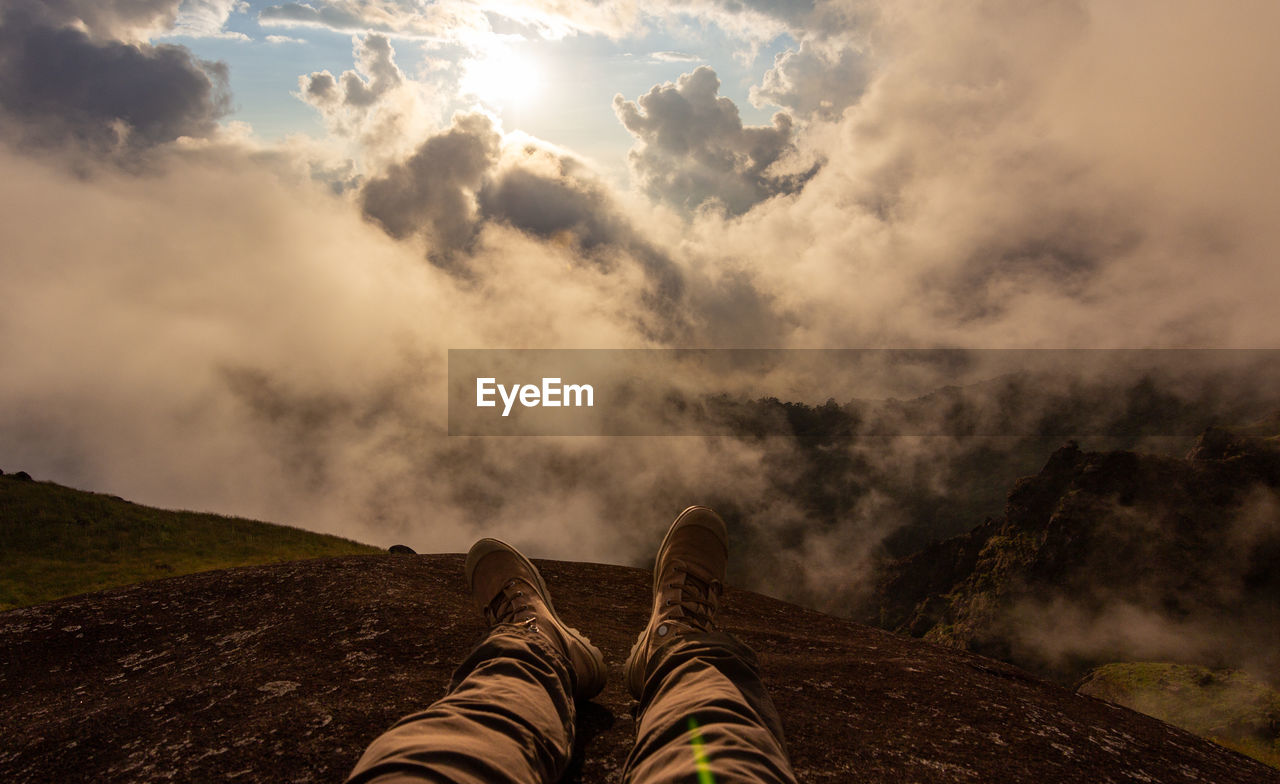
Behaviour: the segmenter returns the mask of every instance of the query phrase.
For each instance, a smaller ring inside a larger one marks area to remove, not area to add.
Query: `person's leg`
[[[691,506],[676,519],[659,549],[654,571],[654,603],[649,623],[639,637],[626,664],[628,688],[638,701],[637,741],[624,767],[624,783],[694,781],[705,784],[796,782],[785,748],[780,720],[759,676],[754,653],[741,642],[713,627],[727,561],[727,535],[722,521],[709,509]]]
[[[553,782],[564,772],[572,751],[574,731],[574,696],[586,699],[602,690],[606,672],[600,652],[581,634],[563,624],[555,613],[545,584],[534,566],[514,549],[496,540],[480,540],[469,553],[465,575],[473,597],[493,627],[488,636],[457,669],[447,695],[423,711],[406,716],[369,746],[348,778],[349,784],[372,782],[459,782],[518,783]]]
[[[666,781],[733,782],[794,782],[777,713],[758,675],[754,656],[750,649],[726,634],[688,634],[655,653],[652,670],[639,699],[637,740],[625,766],[624,782]]]
[[[468,782],[554,782],[567,765],[573,742],[574,713],[571,672],[563,655],[542,635],[517,625],[506,624],[496,627],[457,669],[448,694],[425,710],[406,716],[370,744],[351,773],[348,783],[411,781]]]

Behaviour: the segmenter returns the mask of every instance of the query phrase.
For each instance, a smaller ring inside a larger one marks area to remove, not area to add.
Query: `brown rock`
[[[370,740],[398,718],[440,697],[452,669],[485,628],[464,597],[459,555],[358,556],[202,573],[0,613],[0,776],[9,781],[340,781]],[[722,624],[755,648],[784,722],[800,781],[921,782],[1280,782],[1279,772],[1145,716],[1076,694],[995,661],[901,637],[732,588],[726,593]],[[620,670],[631,642],[645,620],[650,576],[641,570],[607,565],[538,561],[566,621],[590,634],[609,659],[611,683],[596,701],[580,708],[579,754],[566,780],[596,782],[616,777],[635,734]]]

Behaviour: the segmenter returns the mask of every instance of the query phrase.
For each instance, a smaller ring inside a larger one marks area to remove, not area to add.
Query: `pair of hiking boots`
[[[664,538],[655,558],[652,611],[647,625],[639,635],[626,662],[625,673],[628,690],[638,700],[643,690],[648,662],[654,651],[684,633],[712,630],[727,565],[728,540],[725,524],[710,508],[691,505],[675,519]],[[588,699],[602,691],[608,674],[602,654],[581,632],[566,625],[555,612],[547,586],[536,567],[516,549],[497,539],[479,540],[468,553],[465,568],[466,582],[473,598],[491,625],[502,623],[519,624],[541,633],[563,652],[576,674],[575,698]]]

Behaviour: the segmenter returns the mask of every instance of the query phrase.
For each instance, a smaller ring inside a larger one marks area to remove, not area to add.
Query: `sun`
[[[518,108],[529,104],[541,94],[544,79],[541,68],[533,58],[519,54],[506,47],[493,47],[479,57],[464,62],[462,75],[459,86],[463,95],[473,97],[495,108]]]

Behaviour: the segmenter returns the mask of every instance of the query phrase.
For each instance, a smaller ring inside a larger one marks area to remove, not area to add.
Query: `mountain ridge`
[[[1280,574],[1273,566],[1280,558],[1280,438],[1212,428],[1204,433],[1184,459],[1126,451],[1085,452],[1072,442],[1054,452],[1039,473],[1015,481],[1001,519],[989,518],[968,532],[934,544],[887,567],[871,600],[854,616],[885,628],[1006,660],[1069,683],[1097,664],[1134,659],[1134,652],[1163,653],[1169,660],[1209,666],[1248,666],[1280,682]],[[1066,624],[1085,640],[1042,640],[1045,626]]]

